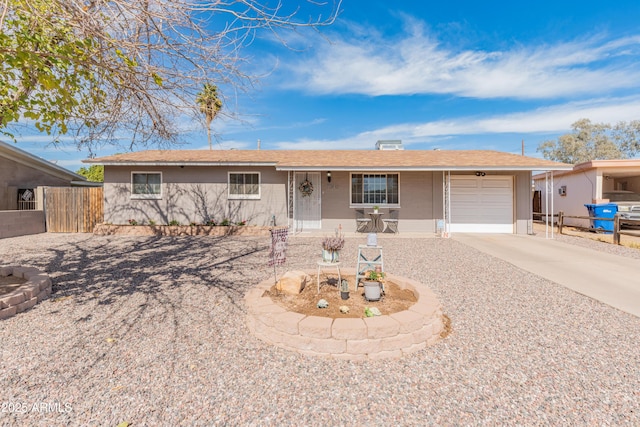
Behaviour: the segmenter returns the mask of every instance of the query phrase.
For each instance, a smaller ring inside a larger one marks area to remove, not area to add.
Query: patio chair
[[[365,214],[364,209],[357,209],[355,210],[356,218],[356,231],[359,232],[367,232],[370,227],[372,219],[369,217],[365,216]]]
[[[384,218],[382,219],[384,226],[383,233],[398,233],[398,222],[399,210],[395,209],[395,210],[390,209],[388,218]]]

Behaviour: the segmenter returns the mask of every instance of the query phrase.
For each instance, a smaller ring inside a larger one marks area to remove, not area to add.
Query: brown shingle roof
[[[572,165],[496,151],[478,150],[302,150],[149,150],[86,160],[84,162],[108,165],[166,165],[187,164],[203,166],[212,165],[272,165],[281,170],[455,170],[480,168],[486,170],[571,170]]]

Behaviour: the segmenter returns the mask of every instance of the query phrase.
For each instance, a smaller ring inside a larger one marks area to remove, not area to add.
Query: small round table
[[[382,232],[383,230],[383,223],[381,220],[383,213],[379,212],[368,212],[369,215],[372,220],[371,225],[370,232],[376,232],[374,233]]]
[[[330,267],[334,267],[337,269],[338,277],[338,289],[340,289],[341,278],[340,269],[340,262],[332,262],[318,261],[317,264],[318,264],[317,273],[317,292],[319,295],[320,289],[320,278],[321,270],[324,268]]]

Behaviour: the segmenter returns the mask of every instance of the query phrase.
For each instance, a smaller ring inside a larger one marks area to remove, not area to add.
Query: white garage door
[[[513,176],[504,176],[479,177],[473,176],[451,176],[451,232],[502,233],[513,233]]]

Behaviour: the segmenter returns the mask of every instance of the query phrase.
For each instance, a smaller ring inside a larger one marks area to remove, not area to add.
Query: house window
[[[399,174],[351,174],[351,205],[397,205],[399,202]]]
[[[260,173],[256,172],[243,172],[241,173],[229,172],[228,177],[228,195],[229,199],[260,199]]]
[[[132,181],[131,194],[132,198],[143,199],[160,199],[162,195],[161,188],[162,190],[162,174],[159,172],[132,172],[131,183]]]

